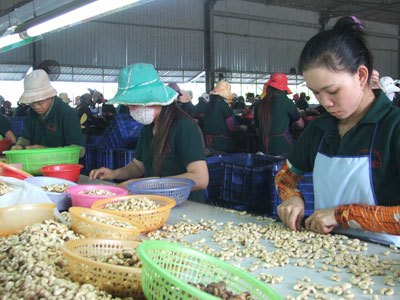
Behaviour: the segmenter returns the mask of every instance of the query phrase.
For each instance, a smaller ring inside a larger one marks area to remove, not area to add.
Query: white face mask
[[[131,106],[130,109],[130,114],[133,119],[140,123],[144,125],[148,125],[152,123],[154,121],[155,117],[155,108],[152,106],[148,107],[144,106]]]
[[[386,95],[392,102],[395,94],[394,92],[392,93],[387,93]]]

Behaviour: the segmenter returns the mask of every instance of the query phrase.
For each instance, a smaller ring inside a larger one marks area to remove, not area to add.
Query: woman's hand
[[[293,196],[288,198],[284,201],[278,207],[278,214],[283,223],[287,225],[294,231],[301,230],[301,222],[304,216],[304,203],[303,199],[297,196]]]
[[[332,208],[324,209],[320,210],[316,210],[310,217],[306,219],[305,223],[306,227],[306,229],[319,233],[328,233],[332,231],[338,224],[335,217],[335,209],[334,207]]]
[[[46,148],[46,147],[41,145],[35,144],[37,145],[26,146],[26,149],[39,149]]]
[[[13,146],[12,146],[10,150],[20,150],[24,149],[24,147],[20,145],[15,145]]]
[[[110,180],[114,179],[115,175],[113,170],[103,167],[102,168],[91,170],[90,174],[89,175],[89,180],[97,179],[104,180]]]

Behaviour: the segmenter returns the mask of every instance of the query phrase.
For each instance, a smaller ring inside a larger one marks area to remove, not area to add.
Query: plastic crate
[[[102,147],[98,147],[97,150],[97,168],[104,167],[111,169],[114,169],[114,149],[110,148]]]
[[[222,155],[217,155],[219,156],[215,156],[207,157],[206,160],[209,176],[209,183],[207,187],[203,192],[204,198],[205,201],[208,202],[208,200],[215,199],[219,197],[220,195],[220,191],[221,183],[223,175],[222,173],[223,169],[221,163],[221,161],[223,157]]]
[[[305,216],[310,216],[314,211],[314,197],[313,180],[312,173],[304,175],[302,179],[298,184],[298,188],[303,195],[305,202]],[[276,217],[278,216],[277,208],[282,202],[278,195],[274,181],[272,181],[270,185],[270,191],[272,202],[272,215]],[[272,175],[274,179],[279,170],[282,164],[281,163],[273,166],[272,171]]]
[[[106,147],[121,148],[125,148],[134,149],[138,141],[143,124],[139,123],[130,117],[130,115],[124,115],[117,115],[110,124],[107,128],[103,135],[104,140]]]
[[[283,161],[282,159],[270,156],[240,153],[223,158],[221,162],[223,169],[223,177],[221,189],[221,200],[224,202],[233,206],[237,205],[240,206],[244,205],[245,210],[254,211],[258,213],[266,214],[272,212],[272,208],[270,188],[270,183],[273,182],[272,167],[275,163]]]
[[[17,138],[21,136],[23,128],[24,128],[25,118],[27,117],[7,117],[11,124],[12,130],[14,134]]]
[[[90,135],[89,137],[88,135],[87,141],[87,145],[97,145],[102,146],[104,145],[104,141],[103,136]]]
[[[116,169],[119,168],[123,167],[132,161],[133,161],[135,152],[135,150],[121,149],[117,149],[115,150],[114,159],[114,166]]]
[[[84,157],[80,159],[79,163],[83,165],[85,167],[81,170],[81,174],[88,175],[92,169],[96,169],[98,167],[97,160],[97,146],[95,145],[87,145],[85,149],[85,155]]]

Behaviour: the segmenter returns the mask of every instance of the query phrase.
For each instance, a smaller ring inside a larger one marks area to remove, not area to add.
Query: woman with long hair
[[[271,74],[271,79],[265,83],[263,95],[259,96],[263,99],[256,103],[254,111],[255,122],[259,138],[259,151],[260,151],[268,155],[281,156],[286,156],[293,146],[294,142],[289,132],[289,128],[290,122],[296,122],[299,128],[303,128],[303,123],[299,113],[295,105],[287,96],[291,92],[287,84],[288,81],[286,75],[279,73]]]
[[[124,167],[115,170],[111,170],[104,167],[91,171],[89,176],[90,180],[97,178],[104,180],[127,180],[120,184],[124,187],[130,182],[142,177],[175,177],[191,179],[196,182],[189,199],[202,200],[202,190],[208,186],[208,171],[205,159],[205,149],[201,131],[194,120],[178,106],[175,100],[177,93],[162,83],[154,67],[150,64],[135,64],[126,67],[120,72],[118,82],[118,91],[115,97],[107,102],[129,105],[130,113],[133,119],[144,125],[136,148],[134,160]]]
[[[296,185],[304,173],[313,172],[314,204],[315,211],[305,222],[306,228],[319,233],[327,233],[332,231],[400,246],[400,158],[400,112],[380,89],[373,89],[371,85],[371,75],[373,71],[373,55],[367,43],[364,27],[355,16],[340,18],[333,28],[319,33],[308,41],[302,51],[299,63],[299,70],[303,75],[308,87],[327,112],[308,125],[297,141],[286,162],[275,178],[278,192],[283,202],[278,208],[278,213],[283,223],[287,224],[292,230],[300,230],[304,211],[304,201]]]

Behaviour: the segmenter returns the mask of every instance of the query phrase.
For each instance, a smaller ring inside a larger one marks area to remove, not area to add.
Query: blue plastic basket
[[[305,202],[305,216],[311,216],[314,211],[314,197],[313,180],[312,173],[304,175],[302,179],[298,184],[298,188],[303,195]],[[272,203],[272,214],[274,217],[278,217],[277,207],[281,204],[281,200],[277,192],[276,187],[273,180],[270,185],[270,191]],[[272,175],[274,179],[275,177],[281,167],[282,163],[274,165],[272,169]]]
[[[180,205],[187,200],[191,191],[191,188],[195,185],[194,181],[188,179],[182,178],[158,178],[154,179],[145,179],[133,182],[127,185],[127,189],[133,194],[140,194],[157,195],[164,196],[172,198],[176,201],[176,205]]]
[[[105,167],[110,169],[114,169],[114,149],[103,147],[98,147],[97,150],[97,167]]]
[[[135,152],[135,150],[121,149],[116,149],[115,151],[114,158],[115,156],[114,165],[115,169],[123,167],[129,163],[133,161]]]
[[[224,203],[242,207],[244,205],[247,210],[265,214],[272,212],[272,208],[270,188],[270,183],[274,181],[271,168],[276,163],[283,160],[276,157],[246,153],[239,153],[223,158],[221,162],[223,169],[223,180],[221,188],[221,199]]]
[[[79,163],[83,165],[85,167],[81,170],[81,174],[88,175],[92,169],[96,169],[98,167],[97,162],[97,146],[95,145],[86,145],[85,151],[85,155],[84,157],[80,159]]]
[[[141,131],[143,127],[143,124],[139,123],[130,117],[130,115],[117,115],[110,124],[105,131],[103,135],[104,141],[106,146],[115,149],[120,148],[127,148],[131,149],[136,147]]]
[[[25,121],[26,117],[20,117],[15,116],[11,117],[7,117],[11,124],[12,130],[14,134],[17,138],[21,136]]]
[[[212,199],[216,199],[219,198],[220,194],[221,187],[221,183],[223,176],[223,168],[221,164],[221,161],[223,157],[222,155],[217,155],[219,156],[215,156],[207,157],[206,160],[209,176],[209,183],[207,187],[204,191],[203,193],[205,201],[208,202]]]

